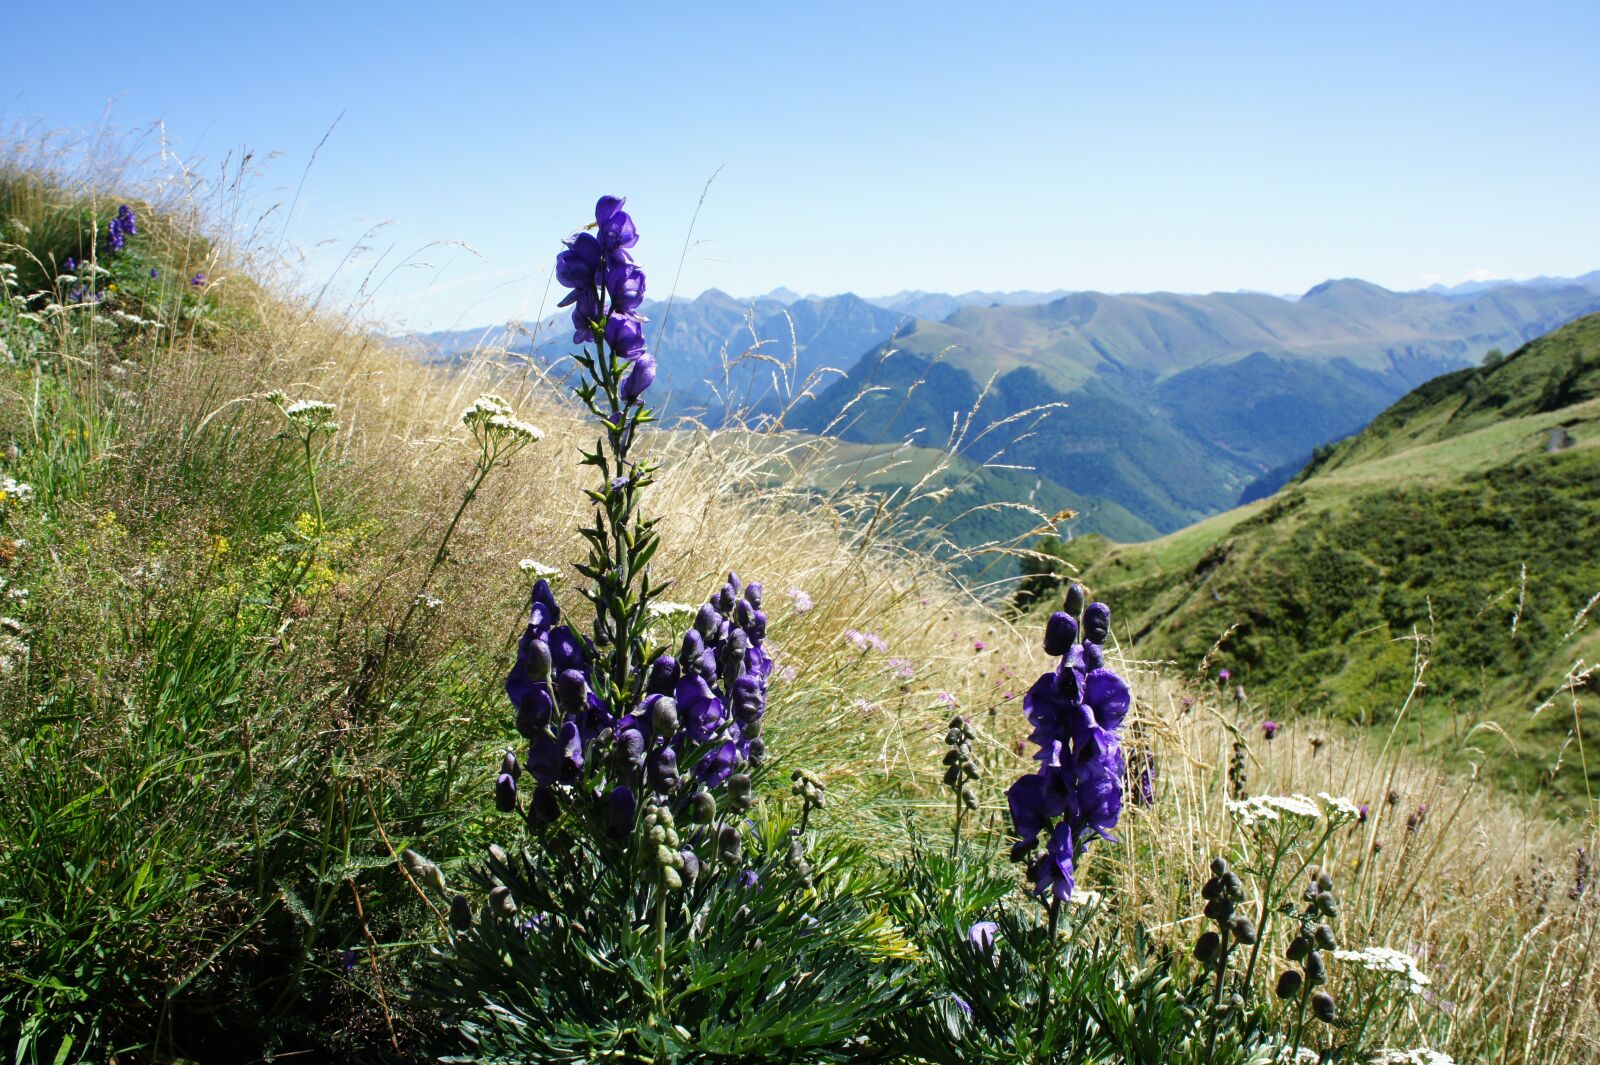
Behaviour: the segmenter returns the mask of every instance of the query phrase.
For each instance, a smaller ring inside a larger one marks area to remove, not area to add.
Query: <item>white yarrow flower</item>
[[[1325,812],[1331,821],[1340,822],[1359,820],[1360,815],[1359,809],[1350,799],[1343,797],[1335,797],[1326,792],[1321,792],[1317,795],[1324,807]]]
[[[524,558],[518,561],[518,566],[521,571],[528,573],[539,579],[552,580],[560,576],[560,570],[531,558]]]
[[[1369,946],[1355,950],[1338,949],[1332,953],[1335,960],[1356,965],[1371,972],[1401,976],[1412,993],[1419,993],[1431,982],[1431,978],[1420,970],[1414,957],[1406,953],[1381,946]]]
[[[1227,800],[1226,808],[1242,827],[1247,829],[1284,820],[1314,823],[1322,817],[1322,810],[1314,801],[1304,795],[1293,794],[1285,796],[1257,796],[1241,800]]]
[[[1410,1050],[1388,1049],[1380,1049],[1371,1060],[1374,1065],[1455,1065],[1454,1059],[1445,1053],[1427,1048],[1415,1048]]]

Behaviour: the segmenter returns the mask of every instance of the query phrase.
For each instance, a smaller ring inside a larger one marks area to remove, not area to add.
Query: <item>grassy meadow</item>
[[[0,705],[0,1045],[16,1061],[435,1060],[453,1022],[427,976],[450,932],[449,904],[401,854],[423,852],[458,886],[503,831],[493,809],[496,758],[515,733],[503,689],[539,566],[553,567],[562,608],[581,610],[580,528],[592,510],[578,456],[594,435],[583,411],[527,364],[488,352],[455,369],[418,364],[358,315],[299,296],[235,192],[186,175],[131,188],[116,160],[84,164],[15,144],[0,161],[0,412],[5,429]],[[1249,1018],[1206,1047],[1208,970],[1193,955],[1212,858],[1259,870],[1262,842],[1226,804],[1247,795],[1330,792],[1366,810],[1295,853],[1338,880],[1340,946],[1386,946],[1413,956],[1430,982],[1411,995],[1334,963],[1327,986],[1344,1002],[1343,1027],[1308,1028],[1301,1049],[1328,1054],[1362,1023],[1359,1061],[1385,1060],[1379,1048],[1431,1048],[1460,1062],[1575,1063],[1600,1057],[1592,819],[1499,793],[1495,778],[1418,746],[1414,686],[1387,691],[1376,729],[1309,717],[1262,729],[1279,707],[1167,661],[1144,660],[1124,627],[1144,606],[1105,594],[1114,615],[1107,656],[1133,687],[1129,776],[1148,770],[1152,802],[1127,802],[1115,842],[1098,844],[1078,865],[1078,887],[1099,897],[1075,924],[1107,980],[1053,1007],[1079,1027],[1085,1061],[1273,1061],[1295,1015],[1271,996],[1290,922],[1258,920],[1262,953]],[[676,425],[643,438],[660,471],[647,504],[663,543],[652,564],[672,599],[699,603],[731,570],[764,583],[775,671],[766,718],[773,756],[764,806],[798,817],[786,781],[805,768],[827,786],[816,830],[863,845],[854,878],[880,880],[950,832],[954,807],[939,781],[951,713],[968,718],[981,772],[963,860],[999,887],[988,904],[1026,906],[1022,875],[1005,861],[1007,784],[1032,766],[1022,695],[1048,665],[1035,620],[1011,617],[954,581],[926,515],[972,462],[919,449],[886,497],[873,458],[854,471],[812,436]],[[910,1016],[933,1000],[942,924],[915,915],[942,905],[916,880],[872,903],[874,963],[906,965],[894,999]],[[749,1048],[703,1060],[1029,1060],[1027,1046],[965,1032],[921,1043],[889,1025],[824,1058]],[[545,434],[504,466],[479,470],[460,411],[492,391]],[[1122,556],[1128,567],[1183,568],[1220,520],[1243,522],[1271,501]],[[329,402],[337,428],[305,445],[268,395]],[[105,251],[104,228],[127,203],[139,228],[117,255]],[[1242,906],[1259,906],[1277,868],[1248,877]],[[1138,1030],[1176,1032],[1161,1051],[1142,1049]],[[1346,506],[1331,488],[1314,506]],[[1414,475],[1427,451],[1403,457]]]

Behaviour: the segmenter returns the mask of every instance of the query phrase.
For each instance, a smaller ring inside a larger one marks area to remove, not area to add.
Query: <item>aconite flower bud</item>
[[[693,630],[704,642],[712,639],[720,629],[722,619],[717,610],[712,604],[706,603],[699,608],[694,623]],[[687,638],[685,649],[687,653]]]
[[[963,805],[968,811],[977,811],[979,808],[979,799],[977,793],[971,784],[962,784],[960,791],[960,798]]]
[[[458,933],[466,932],[473,926],[473,920],[470,904],[466,896],[458,893],[451,900],[449,917],[452,928]]]
[[[1220,937],[1217,932],[1209,930],[1202,933],[1195,945],[1193,953],[1195,958],[1204,964],[1212,964],[1218,956],[1221,944]]]
[[[758,643],[765,640],[768,622],[767,615],[757,608],[752,614],[747,630],[751,640]]]
[[[1312,950],[1307,953],[1304,961],[1305,977],[1313,985],[1320,985],[1326,981],[1326,968],[1321,955],[1318,951]]]
[[[1229,900],[1237,903],[1244,899],[1244,889],[1242,881],[1237,874],[1230,870],[1220,877],[1220,883],[1223,893]]]
[[[587,681],[582,672],[575,669],[568,669],[560,672],[556,680],[556,695],[557,703],[564,715],[575,716],[585,709],[588,691]]]
[[[747,628],[753,616],[753,608],[746,600],[742,599],[735,603],[732,612],[733,623],[740,628]]]
[[[1251,945],[1255,943],[1257,938],[1257,933],[1253,922],[1243,915],[1237,915],[1230,921],[1230,928],[1236,940],[1243,945]]]
[[[1204,915],[1212,920],[1220,923],[1230,920],[1235,908],[1232,902],[1225,898],[1219,897],[1208,902],[1204,908]]]
[[[553,823],[560,815],[559,803],[552,788],[547,786],[540,786],[533,791],[526,816],[529,827],[536,830]]]
[[[1321,891],[1316,898],[1316,908],[1329,917],[1338,917],[1339,910],[1336,900],[1330,891]]]
[[[710,823],[716,816],[716,804],[714,796],[708,790],[701,790],[695,794],[691,802],[691,817],[694,822],[700,824]]]
[[[1282,999],[1289,999],[1298,995],[1303,985],[1303,979],[1299,971],[1291,969],[1282,973],[1277,981],[1276,990],[1277,996]]]
[[[1337,1013],[1335,1001],[1331,995],[1324,991],[1318,991],[1312,995],[1311,1000],[1312,1011],[1319,1020],[1331,1024],[1335,1021]]]
[[[764,739],[760,738],[756,738],[750,742],[749,751],[749,760],[753,766],[759,766],[763,765],[766,759],[766,747]]]
[[[1324,923],[1317,926],[1314,933],[1317,945],[1324,950],[1337,950],[1337,940],[1333,930],[1328,924]]]
[[[727,779],[727,789],[732,802],[736,809],[747,810],[753,804],[752,781],[748,773],[734,773]]]
[[[1223,857],[1214,857],[1210,863],[1210,868],[1213,875],[1217,877],[1221,877],[1229,871],[1229,864]]]
[[[651,664],[646,683],[646,694],[670,695],[675,689],[680,673],[678,663],[671,655],[663,653],[655,658]]]
[[[401,852],[401,857],[412,877],[424,885],[442,893],[448,889],[442,872],[437,865],[418,852],[410,848],[406,848]]]
[[[700,860],[692,849],[686,848],[679,852],[683,879],[691,883],[698,879],[700,868]]]
[[[1066,655],[1077,638],[1077,623],[1068,613],[1058,611],[1052,614],[1045,625],[1044,649],[1047,655],[1054,656]]]
[[[620,839],[632,834],[637,806],[633,790],[626,786],[618,786],[609,793],[606,809],[606,820],[608,833],[614,838]]]
[[[1334,884],[1331,875],[1325,870],[1320,870],[1316,876],[1316,882],[1320,891],[1332,891]]]
[[[1298,962],[1305,958],[1312,945],[1312,941],[1302,933],[1296,935],[1291,941],[1286,951],[1286,955],[1289,960]]]
[[[717,842],[719,858],[724,862],[731,864],[739,862],[742,855],[742,841],[738,830],[730,825],[723,825],[718,833]]]
[[[649,779],[651,788],[659,792],[670,792],[676,789],[680,780],[678,769],[676,752],[670,748],[663,748],[654,752],[649,758]]]
[[[671,741],[679,726],[678,708],[675,699],[669,696],[661,696],[654,701],[651,713],[651,724],[655,735],[664,741]]]
[[[491,843],[487,849],[491,861],[502,867],[509,867],[509,855],[501,845]]]
[[[1089,604],[1085,609],[1082,630],[1085,643],[1103,644],[1109,634],[1110,609],[1106,604],[1097,602]]]
[[[521,777],[521,768],[514,750],[509,748],[504,751],[500,773],[504,775],[509,775],[515,780]]]
[[[1064,600],[1063,611],[1070,616],[1076,618],[1082,615],[1087,599],[1085,590],[1081,584],[1074,582],[1067,589]]]
[[[636,770],[644,765],[646,745],[643,734],[635,728],[626,728],[616,737],[616,748],[619,758],[631,769]]]
[[[762,583],[753,581],[745,586],[743,594],[744,599],[755,609],[758,610],[762,607]]]
[[[517,798],[517,787],[515,778],[510,773],[502,773],[496,778],[495,795],[496,807],[503,812],[511,812],[516,808]]]
[[[547,640],[539,639],[530,642],[527,648],[526,664],[529,672],[535,680],[548,680],[552,669],[552,659],[550,650]]]
[[[509,888],[504,885],[498,885],[491,889],[489,900],[491,912],[505,918],[512,918],[517,911],[517,904],[512,896]]]

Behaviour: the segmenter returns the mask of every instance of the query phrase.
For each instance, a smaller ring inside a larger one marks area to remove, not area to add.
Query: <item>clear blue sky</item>
[[[162,122],[181,151],[216,162],[239,146],[279,153],[255,186],[262,201],[288,200],[323,132],[344,115],[308,173],[288,239],[307,251],[306,284],[320,284],[367,226],[389,222],[368,244],[399,259],[435,240],[465,241],[481,258],[434,248],[382,286],[372,310],[421,328],[479,324],[538,312],[552,253],[604,191],[627,195],[644,237],[636,250],[657,297],[669,291],[700,190],[717,170],[677,287],[686,295],[711,287],[750,296],[782,284],[803,292],[1052,288],[1299,291],[1330,276],[1361,276],[1398,289],[1471,277],[1582,273],[1600,266],[1600,2],[997,4],[936,3],[440,5],[323,3],[13,6],[8,12],[0,118],[67,129]]]

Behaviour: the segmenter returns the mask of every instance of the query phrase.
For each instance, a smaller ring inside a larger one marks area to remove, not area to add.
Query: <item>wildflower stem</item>
[[[1257,932],[1244,975],[1243,993],[1248,997],[1252,990],[1252,979],[1262,946],[1267,938],[1271,919],[1273,915],[1272,906],[1276,890],[1276,875],[1286,850],[1285,845],[1280,842],[1275,850],[1274,857],[1261,893],[1260,908],[1257,924]]]
[[[1211,1026],[1207,1042],[1206,1060],[1212,1060],[1221,1019],[1220,1009],[1230,949],[1230,931],[1227,925],[1223,924],[1220,931],[1220,940],[1217,965],[1217,973],[1212,997],[1211,1014]]]
[[[476,464],[474,479],[463,495],[461,502],[446,529],[435,553],[404,616],[395,630],[393,638],[397,638],[404,632],[426,594],[431,581],[447,555],[450,541],[466,509],[475,498],[493,464],[486,444]]]
[[[1044,1029],[1048,1016],[1052,984],[1059,952],[1057,941],[1062,903],[1059,897],[1053,894],[1048,909],[1048,918],[1047,955],[1045,964],[1041,968],[1041,987],[1039,997],[1039,1013],[1037,1025],[1037,1038],[1042,1045],[1044,1038]]]
[[[1306,1011],[1312,989],[1310,980],[1303,980],[1298,1011],[1293,1038],[1290,1048],[1291,1055],[1297,1055],[1303,1034]],[[1291,1057],[1291,1062],[1295,1059]]]

